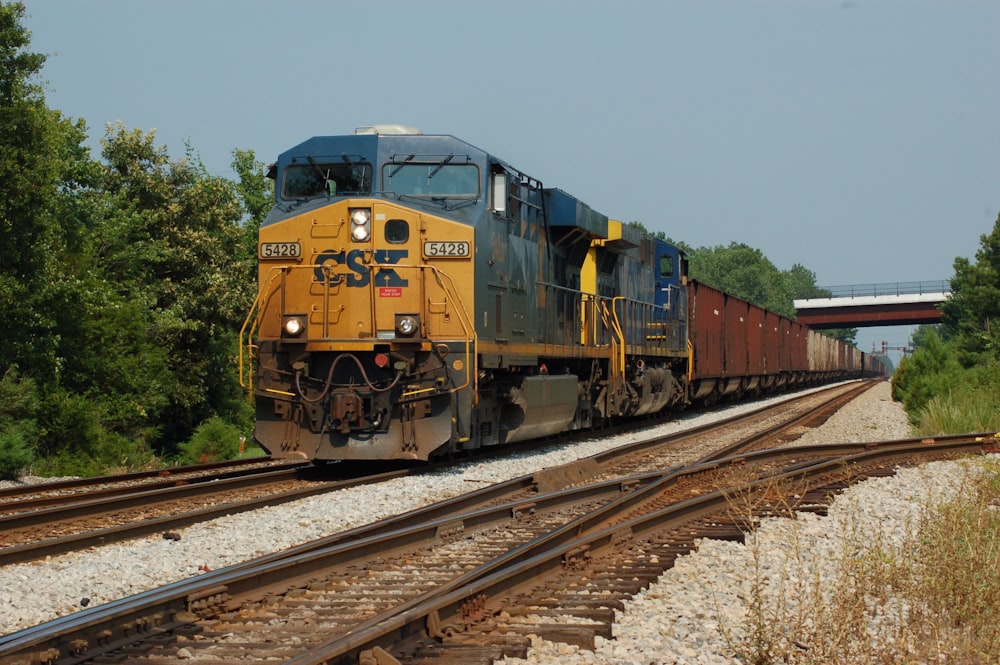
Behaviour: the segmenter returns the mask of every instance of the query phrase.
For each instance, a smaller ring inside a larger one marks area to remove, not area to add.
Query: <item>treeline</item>
[[[893,396],[903,403],[911,420],[921,435],[1000,431],[1000,215],[991,233],[981,235],[981,245],[973,262],[963,257],[955,258],[951,297],[942,305],[943,323],[933,326],[920,326],[913,338],[914,353],[903,359],[893,377]]]
[[[141,467],[168,460],[232,454],[252,428],[252,413],[236,374],[237,335],[255,292],[256,229],[270,202],[270,182],[250,151],[233,152],[234,181],[210,175],[193,151],[174,161],[152,135],[117,125],[107,126],[99,160],[85,147],[87,126],[47,107],[40,74],[46,56],[30,52],[30,35],[23,26],[24,6],[0,3],[0,339],[0,477],[11,478],[27,467],[40,474],[88,474]]]

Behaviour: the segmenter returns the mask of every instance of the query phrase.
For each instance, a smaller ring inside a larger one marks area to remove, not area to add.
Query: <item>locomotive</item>
[[[421,460],[598,426],[607,421],[709,402],[878,371],[871,358],[837,341],[688,278],[686,255],[676,246],[599,213],[561,189],[551,188],[497,157],[451,135],[430,135],[398,124],[359,128],[351,135],[312,138],[282,153],[267,175],[275,180],[275,206],[261,225],[258,239],[259,291],[241,334],[241,381],[252,393],[256,410],[255,438],[273,457],[315,460]]]

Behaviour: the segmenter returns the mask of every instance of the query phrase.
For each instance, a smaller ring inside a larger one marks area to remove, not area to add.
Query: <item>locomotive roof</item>
[[[278,160],[279,165],[284,165],[296,158],[300,158],[307,155],[315,158],[324,157],[347,157],[375,163],[386,161],[397,155],[403,158],[411,154],[418,155],[467,155],[476,162],[485,162],[488,153],[466,142],[451,135],[435,135],[419,133],[377,133],[373,132],[334,136],[315,136],[281,153]]]

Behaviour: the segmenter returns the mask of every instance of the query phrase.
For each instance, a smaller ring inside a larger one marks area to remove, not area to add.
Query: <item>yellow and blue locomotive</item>
[[[275,181],[275,205],[259,231],[259,293],[243,333],[251,359],[244,379],[253,391],[257,412],[256,439],[274,456],[319,460],[364,459],[419,460],[594,426],[607,419],[648,413],[688,401],[691,358],[687,327],[686,257],[676,247],[601,215],[561,190],[543,188],[542,183],[494,156],[450,135],[428,135],[402,126],[372,126],[344,136],[314,137],[281,154],[269,174]]]

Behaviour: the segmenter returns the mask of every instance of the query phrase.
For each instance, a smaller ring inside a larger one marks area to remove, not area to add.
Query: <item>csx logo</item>
[[[364,263],[365,249],[356,249],[348,251],[326,250],[318,255],[316,260],[317,266],[314,273],[316,280],[321,282],[325,281],[325,264],[334,264],[330,267],[345,266],[349,272],[335,272],[330,279],[331,285],[339,285],[345,282],[348,287],[361,287],[368,286],[372,277],[372,272]],[[379,267],[375,277],[376,286],[404,287],[408,285],[408,280],[404,279],[392,268]],[[374,262],[384,265],[395,265],[408,256],[408,249],[385,249],[374,251]]]

